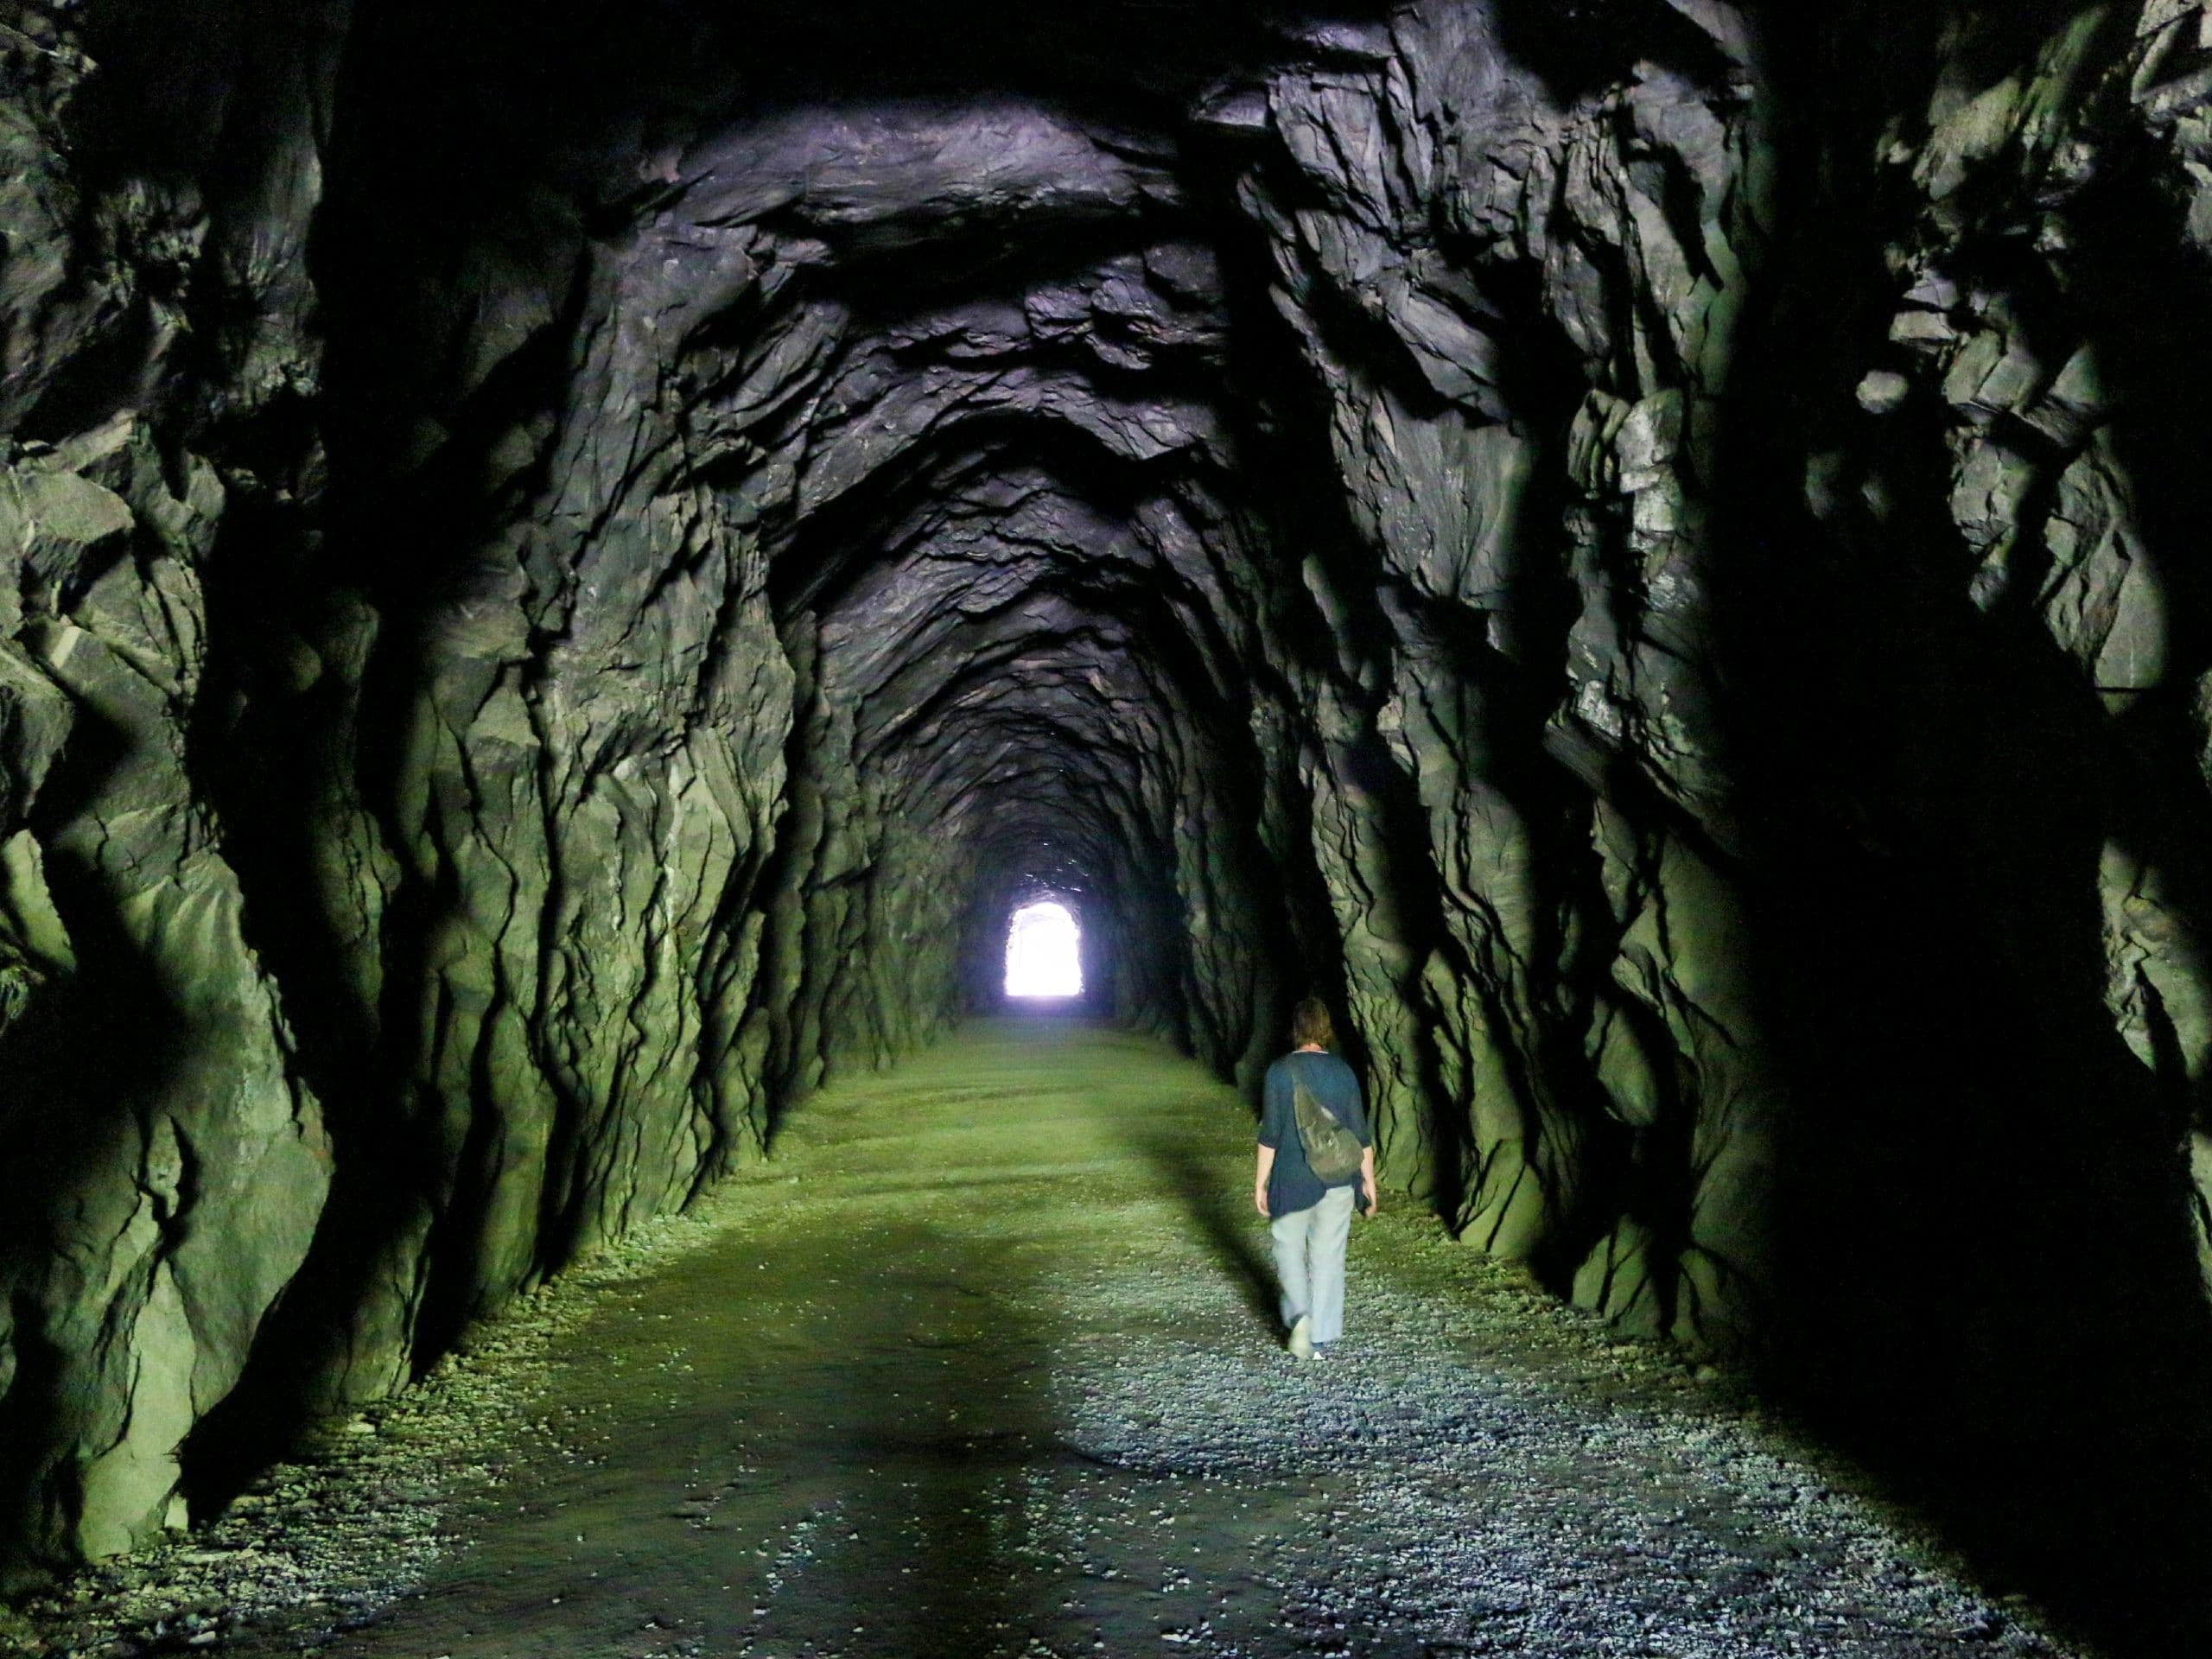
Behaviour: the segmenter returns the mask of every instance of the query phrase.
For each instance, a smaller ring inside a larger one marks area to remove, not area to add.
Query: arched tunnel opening
[[[1008,998],[1048,999],[1057,1004],[1082,995],[1084,989],[1082,930],[1074,912],[1053,898],[1039,898],[1023,903],[1008,918],[1004,990]]]
[[[346,1422],[435,1395],[475,1346],[677,1215],[807,1205],[843,1275],[938,1263],[896,1291],[1018,1376],[1050,1375],[1052,1274],[995,1260],[930,1211],[824,1221],[843,1180],[1014,1191],[1052,1157],[1098,1160],[1021,1212],[1151,1190],[1259,1349],[1277,1316],[1262,1229],[1204,1125],[1249,1146],[1296,1002],[1323,1001],[1373,1128],[1382,1215],[1352,1268],[1443,1299],[1424,1332],[1513,1297],[1783,1422],[1825,1481],[1847,1467],[1962,1564],[1950,1636],[2023,1608],[2057,1650],[2175,1654],[2211,1638],[2212,1465],[2202,1402],[2212,1375],[2212,648],[2195,459],[2212,433],[2212,13],[2193,0],[1987,9],[1957,0],[1446,0],[760,8],[506,0],[21,0],[0,22],[0,1579],[31,1651],[87,1568],[251,1522],[271,1470]],[[1513,1553],[1553,1523],[1499,1496],[1485,1511],[1523,1579],[1480,1595],[1376,1543],[1376,1573],[1418,1602],[1344,1638],[1573,1650],[1517,1624],[1573,1601],[1556,1562]],[[1467,1379],[1405,1335],[1343,1399],[1427,1401],[1420,1437],[1471,1481],[1499,1446]],[[950,1556],[984,1552],[985,1489],[951,1460],[899,1465]],[[1732,1611],[1774,1560],[1841,1560],[1776,1520],[1700,1630],[1712,1651],[1782,1650]],[[1045,1131],[1007,1105],[1174,1054],[1190,1065]],[[1862,1607],[1809,1651],[1917,1653]],[[988,1332],[938,1294],[969,1279],[1014,1287]],[[1033,1402],[990,1446],[1078,1443]],[[1103,1351],[1182,1329],[1165,1302]],[[944,1625],[965,1640],[1010,1616],[977,1600]],[[1082,1249],[1135,1262],[1134,1229]],[[779,1456],[831,1455],[787,1423]]]

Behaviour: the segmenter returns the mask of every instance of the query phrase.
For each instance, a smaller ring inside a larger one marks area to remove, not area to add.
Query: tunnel
[[[1300,999],[1325,1004],[1371,1118],[1383,1229],[1427,1227],[1439,1275],[1738,1392],[2081,1650],[2173,1656],[2212,1642],[2212,10],[2196,1],[1215,0],[740,7],[704,0],[19,0],[0,21],[0,1578],[27,1651],[68,1586],[250,1516],[273,1467],[439,1387],[488,1332],[682,1216],[778,1204],[845,1179],[823,1128],[972,1042],[1006,1096],[1063,1085],[1096,1054],[1181,1056],[1217,1130],[1243,1148]],[[1217,1214],[1192,1141],[1129,1130],[1259,1324],[1273,1317],[1236,1173]],[[1081,942],[1040,998],[1008,979],[1017,917],[1052,903]],[[1344,1652],[1483,1651],[1349,1631]]]

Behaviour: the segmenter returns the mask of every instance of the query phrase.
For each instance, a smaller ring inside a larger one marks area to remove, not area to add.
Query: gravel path
[[[2071,1654],[2025,1608],[1979,1593],[1929,1547],[1726,1390],[1564,1308],[1408,1214],[1357,1229],[1342,1351],[1301,1366],[1274,1340],[1262,1223],[1249,1212],[1249,1126],[1229,1093],[1153,1042],[1062,1021],[977,1024],[893,1073],[834,1089],[798,1112],[772,1163],[535,1300],[403,1402],[334,1431],[319,1459],[276,1471],[236,1511],[175,1548],[103,1571],[0,1630],[28,1652],[541,1656],[1192,1655],[1908,1656]]]

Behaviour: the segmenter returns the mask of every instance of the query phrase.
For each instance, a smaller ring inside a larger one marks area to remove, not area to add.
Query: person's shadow
[[[1277,1288],[1270,1260],[1255,1236],[1260,1219],[1250,1205],[1248,1185],[1243,1181],[1221,1179],[1210,1137],[1181,1133],[1165,1123],[1136,1127],[1129,1142],[1150,1163],[1161,1183],[1178,1199],[1196,1225],[1211,1258],[1234,1284],[1255,1320],[1271,1332],[1278,1322]]]

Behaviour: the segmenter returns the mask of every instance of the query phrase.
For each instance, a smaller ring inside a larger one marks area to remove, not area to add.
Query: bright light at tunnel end
[[[1083,994],[1078,927],[1071,913],[1059,903],[1042,900],[1015,910],[1009,923],[1005,991],[1009,997],[1074,997]]]

